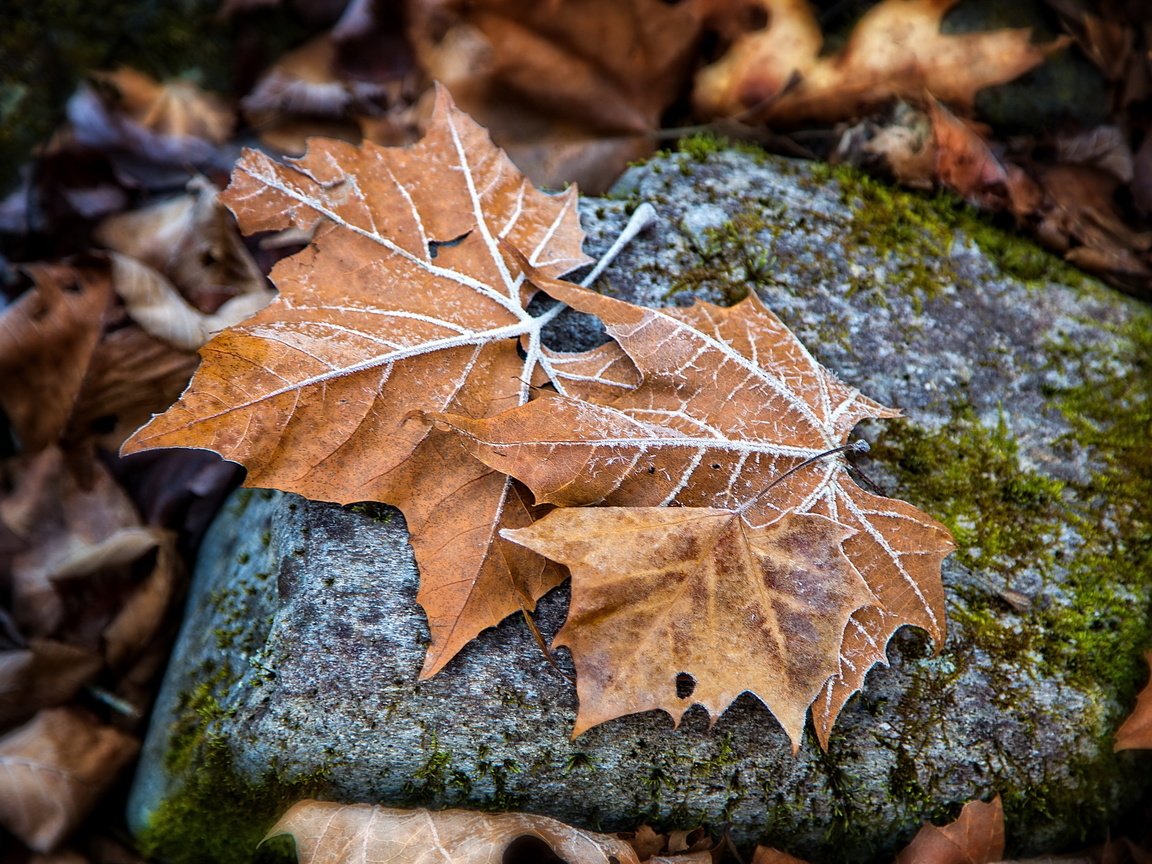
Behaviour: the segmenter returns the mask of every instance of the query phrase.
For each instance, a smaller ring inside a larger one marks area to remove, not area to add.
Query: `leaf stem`
[[[583,287],[589,287],[615,259],[636,236],[656,221],[657,213],[654,207],[648,202],[644,202],[634,210],[626,226],[610,247],[601,258],[593,269],[579,284]]]
[[[856,441],[827,450],[806,459],[784,472],[753,497],[735,510],[741,516],[756,502],[773,488],[781,483],[793,474],[806,467],[829,456],[844,452],[852,452],[865,453],[869,451],[870,447],[867,441],[862,438]]]

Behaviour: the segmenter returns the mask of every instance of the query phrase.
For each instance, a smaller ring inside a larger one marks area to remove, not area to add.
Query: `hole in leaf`
[[[523,835],[514,839],[505,849],[501,860],[502,864],[565,864],[564,859],[560,858],[545,841],[537,837],[529,835]]]
[[[676,675],[676,691],[678,698],[684,699],[690,697],[693,693],[696,687],[696,681],[694,677],[687,673],[683,672]]]
[[[657,468],[653,465],[649,465],[647,469],[647,473],[650,474],[654,474]]]
[[[721,467],[720,463],[713,463],[712,462],[711,467],[713,470],[717,470]]]

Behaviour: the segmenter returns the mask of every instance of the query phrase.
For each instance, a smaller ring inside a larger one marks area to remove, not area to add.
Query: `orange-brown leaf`
[[[0,316],[0,378],[5,382],[0,391],[0,404],[9,417],[25,452],[35,452],[57,442],[64,434],[102,334],[104,317],[112,299],[111,283],[106,268],[99,266],[52,264],[24,265],[35,287],[25,293]]]
[[[565,391],[590,400],[620,393],[603,406],[564,396],[542,398],[506,413],[479,420],[440,414],[436,422],[463,432],[474,455],[524,481],[541,501],[562,505],[742,507],[750,524],[761,526],[794,509],[834,519],[851,530],[843,549],[878,601],[854,613],[845,630],[839,672],[831,676],[812,713],[823,744],[842,705],[859,688],[869,667],[884,660],[886,643],[899,626],[915,623],[940,641],[945,630],[940,564],[954,544],[945,527],[907,503],[870,494],[850,480],[840,459],[824,458],[790,475],[761,498],[759,493],[800,464],[840,445],[860,419],[897,415],[835,378],[815,360],[782,323],[753,296],[729,310],[703,303],[688,309],[643,309],[535,274],[531,277],[548,293],[579,310],[597,315],[637,368],[641,383],[628,391],[591,376],[559,381]],[[616,373],[620,362],[608,351],[598,361]]]
[[[692,704],[701,704],[716,718],[743,692],[750,691],[769,707],[798,749],[808,707],[828,678],[838,673],[838,647],[850,614],[876,599],[841,550],[841,543],[852,532],[828,518],[807,514],[787,514],[768,526],[752,527],[735,511],[706,508],[605,508],[561,508],[529,527],[505,535],[569,567],[572,573],[572,601],[567,621],[554,643],[569,647],[576,665],[579,710],[573,735],[621,715],[654,709],[666,710],[676,722]],[[678,695],[678,677],[688,675],[695,684],[688,695]]]
[[[998,794],[990,803],[974,801],[965,805],[956,821],[942,827],[925,824],[910,844],[897,856],[897,864],[988,864],[1002,860],[1005,842],[1004,819],[1001,801]]]
[[[454,411],[480,418],[526,401],[540,353],[540,323],[523,309],[533,290],[501,251],[501,241],[514,245],[551,276],[584,263],[574,189],[557,197],[533,189],[489,138],[440,91],[429,133],[418,145],[400,150],[315,139],[306,155],[283,166],[256,152],[246,153],[222,199],[236,212],[243,231],[316,228],[312,245],[272,270],[281,295],[245,324],[219,335],[200,351],[204,361],[180,402],[131,438],[124,451],[173,446],[209,448],[248,468],[247,485],[287,489],[314,499],[342,502],[374,500],[395,504],[406,514],[422,576],[420,598],[429,618],[432,637],[423,674],[432,675],[477,633],[532,602],[562,580],[560,569],[499,539],[500,527],[522,527],[532,518],[511,481],[473,460],[453,438],[420,421],[419,412]],[[519,338],[526,338],[525,358],[517,354]]]
[[[506,848],[519,837],[532,837],[544,841],[566,864],[640,864],[636,854],[626,842],[611,836],[580,830],[543,816],[512,813],[487,814],[458,810],[404,810],[364,804],[340,804],[307,800],[294,804],[270,830],[268,837],[290,834],[295,841],[300,864],[371,864],[375,862],[402,861],[406,864],[490,864],[501,859]]]
[[[870,9],[857,24],[840,54],[821,56],[823,35],[807,0],[757,0],[769,19],[766,28],[740,37],[721,60],[699,72],[693,100],[708,115],[735,115],[751,109],[758,120],[785,125],[810,121],[833,123],[866,113],[894,97],[919,98],[927,92],[965,112],[972,110],[976,93],[982,88],[1010,81],[1039,64],[1048,54],[1068,44],[1064,38],[1044,45],[1032,45],[1030,29],[1005,29],[982,33],[945,34],[940,31],[941,19],[958,0],[886,0]]]
[[[1138,695],[1136,707],[1116,732],[1114,749],[1118,751],[1125,749],[1152,749],[1152,680]],[[1147,663],[1152,667],[1152,650],[1145,655]]]

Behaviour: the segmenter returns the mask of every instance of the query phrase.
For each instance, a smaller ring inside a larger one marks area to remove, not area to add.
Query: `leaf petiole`
[[[829,449],[808,458],[792,467],[776,478],[755,496],[736,509],[736,512],[742,515],[746,511],[769,491],[800,470],[827,457],[844,452],[867,453],[871,447],[865,439],[859,439],[853,442]]]

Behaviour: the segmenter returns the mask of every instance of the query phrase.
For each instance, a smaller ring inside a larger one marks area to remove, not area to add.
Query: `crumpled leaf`
[[[78,478],[59,449],[48,448],[28,461],[12,494],[0,502],[0,519],[25,547],[12,558],[11,607],[14,619],[28,637],[55,635],[63,621],[64,609],[60,594],[62,583],[130,563],[156,546],[157,539],[150,530],[142,527],[131,502],[99,462],[87,466],[88,477]]]
[[[220,306],[238,295],[253,294],[267,299],[271,296],[262,273],[240,238],[234,218],[218,200],[218,190],[205,177],[197,177],[188,182],[188,194],[141,209],[109,217],[98,226],[94,235],[98,242],[117,253],[136,259],[164,275],[197,310],[204,313],[215,313]]]
[[[175,548],[176,535],[149,528],[154,544],[158,551],[156,563],[149,574],[136,586],[102,632],[105,659],[109,667],[115,669],[123,667],[142,652],[157,635],[176,593],[178,585],[179,561]]]
[[[1152,680],[1141,692],[1138,697],[1136,706],[1116,732],[1114,750],[1135,749],[1152,749]],[[1147,662],[1152,668],[1152,651],[1144,655]]]
[[[406,864],[489,864],[500,861],[505,849],[518,837],[535,837],[547,843],[557,856],[569,864],[640,864],[632,846],[612,836],[577,829],[547,817],[513,813],[478,813],[460,810],[404,810],[364,804],[342,804],[305,800],[294,804],[269,831],[268,838],[289,833],[295,840],[300,864],[371,864],[375,862],[402,861]]]
[[[913,840],[897,857],[896,864],[989,864],[1003,860],[1005,840],[1004,817],[1000,796],[996,795],[990,803],[974,801],[965,804],[957,820],[943,827],[925,824]]]
[[[1130,291],[1145,292],[1151,276],[1152,233],[1135,230],[1125,222],[1115,202],[1120,182],[1138,172],[1125,142],[1108,126],[1077,136],[1062,136],[1055,141],[1060,164],[1030,164],[1027,169],[998,153],[976,126],[958,117],[936,100],[927,99],[927,111],[900,111],[894,124],[878,129],[870,122],[859,124],[841,137],[837,157],[861,166],[876,161],[907,185],[928,189],[937,184],[950,189],[987,212],[1008,212],[1044,245],[1062,255],[1069,262]],[[916,135],[917,115],[932,128],[929,136]],[[1141,184],[1135,181],[1131,189],[1138,203]]]
[[[42,710],[32,721],[0,739],[0,824],[36,852],[49,852],[60,843],[83,819],[138,751],[138,741],[112,727],[101,724],[85,712],[69,707]]]
[[[661,114],[679,95],[688,77],[695,47],[711,3],[697,0],[672,4],[654,0],[541,3],[530,0],[437,1],[408,3],[410,37],[422,67],[449,89],[462,108],[491,130],[493,137],[535,183],[556,187],[572,181],[594,194],[607,188],[629,161],[641,158],[654,150],[655,140],[649,133],[659,128]]]
[[[941,18],[959,0],[885,0],[863,14],[840,53],[821,57],[823,33],[807,0],[757,0],[769,22],[763,29],[741,36],[720,60],[698,72],[693,99],[698,109],[707,116],[729,116],[748,112],[758,121],[782,127],[806,122],[833,123],[868,113],[894,97],[918,99],[926,92],[968,114],[980,89],[1012,80],[1041,63],[1045,57],[1069,43],[1064,37],[1044,45],[1032,45],[1030,29],[1005,29],[991,32],[947,35],[940,32]]]
[[[106,269],[98,266],[55,264],[27,264],[21,268],[32,280],[34,285],[0,315],[0,376],[5,384],[0,390],[0,404],[13,426],[25,451],[36,452],[60,440],[67,426],[103,331],[104,319],[113,296]]]
[[[527,400],[535,364],[547,362],[540,349],[541,323],[522,308],[534,291],[499,250],[501,240],[524,250],[547,274],[558,275],[584,263],[574,190],[552,197],[534,190],[476,124],[457,110],[442,90],[429,132],[421,143],[403,150],[316,141],[306,156],[283,167],[255,151],[246,154],[224,196],[247,232],[317,227],[312,246],[278,264],[271,275],[282,293],[273,304],[243,325],[217,336],[201,350],[203,362],[182,400],[126,442],[126,454],[153,447],[195,446],[213,450],[248,467],[247,485],[287,489],[311,498],[346,503],[370,499],[395,504],[405,513],[422,579],[418,598],[428,615],[432,638],[423,673],[433,675],[474,635],[527,606],[563,579],[558,567],[498,536],[501,527],[522,527],[535,518],[531,506],[507,477],[474,460],[452,436],[429,428],[415,413],[451,410],[482,417]],[[527,339],[526,358],[517,355],[519,337]]]
[[[809,705],[828,679],[839,672],[838,648],[851,613],[877,600],[842,551],[842,542],[854,532],[824,516],[790,513],[765,526],[750,525],[738,511],[693,507],[599,508],[561,508],[528,527],[504,535],[568,566],[572,574],[572,598],[567,620],[553,644],[570,648],[576,665],[579,708],[573,735],[618,716],[653,709],[665,710],[676,723],[692,704],[703,704],[714,720],[745,690],[754,694],[773,712],[798,750]],[[677,686],[688,683],[691,691],[685,694]]]
[[[283,113],[340,119],[372,109],[372,103],[383,95],[382,87],[374,82],[345,80],[336,73],[336,46],[328,33],[309,41],[285,55],[272,66],[242,102],[245,112],[263,129],[275,113]]]
[[[35,452],[58,443],[71,449],[94,438],[114,450],[128,434],[181,393],[197,364],[196,357],[152,340],[124,318],[124,310],[114,304],[114,280],[114,265],[105,257],[87,256],[68,263],[23,265],[34,285],[0,316],[0,372],[5,382],[0,399],[25,452]],[[226,322],[223,316],[205,319],[202,330],[221,326]],[[243,313],[239,297],[232,318]],[[160,324],[166,321],[162,308]]]
[[[1012,180],[1007,169],[993,153],[983,137],[972,127],[933,99],[929,106],[935,145],[935,175],[937,180],[969,201],[992,211],[1007,209],[1012,204]]]
[[[233,113],[219,98],[190,82],[177,80],[161,83],[131,68],[123,67],[113,72],[92,73],[97,86],[83,84],[69,101],[67,108],[78,142],[94,148],[122,148],[157,162],[202,164],[213,160],[219,147],[230,137],[235,118]]]
[[[562,505],[744,507],[748,523],[762,527],[788,511],[831,517],[855,532],[844,543],[845,552],[879,602],[856,611],[844,632],[839,673],[830,678],[812,713],[818,735],[825,746],[834,718],[872,665],[885,660],[885,646],[894,631],[907,622],[925,628],[938,643],[944,634],[944,607],[939,565],[955,546],[945,527],[907,503],[868,494],[848,478],[839,459],[825,459],[785,477],[790,470],[839,446],[862,418],[897,416],[830,375],[754,295],[729,310],[700,302],[689,309],[644,309],[533,273],[531,278],[549,294],[576,309],[598,316],[641,374],[640,384],[603,406],[560,395],[542,399],[486,419],[438,415],[435,422],[463,433],[474,456],[524,481],[541,502]],[[609,391],[611,382],[574,379],[558,384],[571,395],[590,399]],[[776,480],[772,494],[756,497]]]
[[[116,253],[110,253],[114,289],[125,305],[128,315],[149,335],[180,351],[195,351],[206,343],[213,334],[239,323],[267,306],[274,296],[274,292],[262,289],[240,294],[227,301],[211,314],[202,313],[186,301],[170,282],[160,273],[135,259]]]
[[[81,687],[99,672],[103,665],[100,656],[85,649],[49,639],[31,639],[25,647],[0,652],[0,727],[35,714],[40,709],[61,704],[71,699]]]
[[[717,846],[704,829],[674,829],[665,834],[658,833],[645,823],[633,832],[619,833],[615,836],[627,841],[635,851],[641,862],[680,862],[680,864],[711,864],[713,857],[711,853]]]

